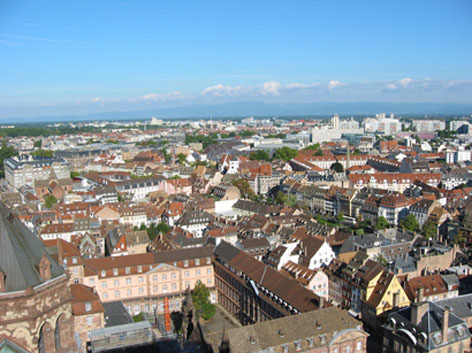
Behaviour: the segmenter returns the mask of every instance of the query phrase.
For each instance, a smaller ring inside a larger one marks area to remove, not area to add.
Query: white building
[[[445,130],[446,126],[444,121],[438,120],[416,120],[412,121],[413,129],[418,132],[431,132],[441,130]]]
[[[363,123],[365,132],[380,132],[386,135],[392,135],[398,132],[402,132],[402,127],[401,123],[398,119],[392,118],[385,118],[385,114],[381,114],[374,118],[368,118],[364,119]]]
[[[5,159],[4,163],[5,171],[5,177],[9,185],[16,190],[25,185],[34,187],[35,181],[48,179],[51,175],[51,171],[53,171],[57,179],[70,179],[70,170],[68,162],[64,159],[52,157],[15,156],[10,158]]]

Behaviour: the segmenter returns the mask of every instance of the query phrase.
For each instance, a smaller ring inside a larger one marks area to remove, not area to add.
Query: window
[[[158,276],[157,275],[153,275],[153,281],[156,282],[158,281]]]
[[[142,294],[140,295],[144,294],[144,289],[145,288],[141,287],[139,289],[139,294]]]
[[[103,298],[106,299],[108,299],[108,293],[106,292],[103,293]]]
[[[346,346],[345,353],[350,353],[351,351],[351,346],[347,345],[349,346]]]
[[[101,284],[102,289],[103,288],[107,288],[107,282],[103,281]]]
[[[167,280],[167,274],[163,274],[162,276],[162,280],[165,281]]]
[[[174,272],[172,273],[171,274],[171,279],[175,280],[176,278],[176,273]]]
[[[296,350],[297,351],[301,351],[301,341],[296,341],[294,342]]]
[[[73,257],[72,259],[72,263],[75,264],[77,264],[78,260],[77,261],[77,257]]]
[[[200,274],[200,269],[197,269],[196,271],[196,275],[199,276]]]
[[[356,350],[359,351],[363,350],[362,349],[362,342],[360,341],[358,342],[357,342],[356,346]]]
[[[175,283],[174,282],[171,286],[171,288],[173,291],[177,290],[177,284]]]
[[[196,266],[200,265],[200,260],[198,259],[195,260],[195,265],[198,265]]]
[[[106,276],[106,272],[107,271],[103,270],[101,272],[101,277],[105,277]]]
[[[282,352],[284,353],[288,353],[288,344],[282,344]]]
[[[185,274],[185,278],[188,278],[189,276],[189,271],[185,271],[184,276]]]
[[[130,274],[130,267],[126,267],[125,272],[126,274]]]
[[[207,279],[207,284],[210,285],[212,285],[212,279],[210,278]]]
[[[167,285],[163,285],[162,288],[163,292],[166,293],[167,293]]]
[[[132,281],[131,283],[131,278],[127,278],[126,281],[126,283],[127,285],[131,285]]]
[[[186,281],[185,284],[185,288],[190,288],[190,282]]]
[[[158,286],[156,285],[157,286],[153,286],[153,291],[156,292],[158,291]]]
[[[93,316],[87,316],[86,321],[87,321],[87,325],[92,325],[93,323]]]
[[[94,283],[94,278],[90,278],[89,280],[89,284],[93,285]]]
[[[208,268],[207,270],[207,274],[211,274],[212,272],[212,268]]]
[[[116,276],[118,275],[118,269],[113,269],[113,275]]]
[[[309,347],[312,348],[314,345],[314,340],[313,338],[309,338],[307,339]]]
[[[189,265],[189,264],[188,260],[185,260],[184,263],[184,267],[188,267]]]
[[[143,270],[143,269],[141,265],[139,266],[138,267],[138,271],[140,274]]]
[[[119,280],[114,280],[114,286],[117,287],[119,286]]]
[[[142,284],[144,281],[143,282],[143,278],[141,275],[138,279],[138,283]]]
[[[92,310],[92,306],[91,302],[86,302],[85,304],[85,308],[86,312],[90,312]]]
[[[130,296],[132,296],[132,290],[131,289],[127,289],[127,294],[128,298]]]
[[[114,294],[115,294],[115,298],[120,298],[120,291],[118,290],[116,290]]]

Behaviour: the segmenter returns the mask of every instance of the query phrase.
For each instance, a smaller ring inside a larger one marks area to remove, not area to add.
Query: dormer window
[[[101,277],[105,277],[106,276],[106,272],[107,271],[103,270],[101,272]]]
[[[207,257],[206,259],[206,263],[209,264],[211,263],[211,261],[210,257]]]
[[[85,305],[85,311],[88,312],[92,311],[92,306],[91,302],[86,302]]]
[[[74,264],[77,264],[78,261],[77,257],[73,257],[72,259],[72,263]]]
[[[113,275],[116,276],[118,275],[118,269],[114,268],[116,269],[113,269]]]
[[[142,266],[140,264],[138,267],[138,271],[140,274],[143,270]]]
[[[195,260],[195,265],[198,265],[196,266],[200,265],[200,260],[198,259]]]
[[[184,263],[184,267],[188,267],[189,265],[189,264],[188,260],[185,260]]]
[[[130,267],[126,267],[125,269],[125,273],[128,274],[130,274]]]

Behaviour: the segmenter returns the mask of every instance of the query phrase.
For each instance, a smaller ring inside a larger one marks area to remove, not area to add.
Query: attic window
[[[188,260],[185,260],[184,263],[184,267],[188,267],[189,265],[189,264]]]
[[[106,272],[107,271],[103,270],[101,272],[101,277],[105,277],[106,276]]]
[[[196,266],[200,265],[200,260],[198,259],[195,260],[195,265],[198,265]]]
[[[138,267],[138,271],[140,274],[143,270],[143,269],[141,265],[139,266]]]
[[[116,269],[113,269],[113,275],[116,276],[118,275],[118,269],[114,268]]]

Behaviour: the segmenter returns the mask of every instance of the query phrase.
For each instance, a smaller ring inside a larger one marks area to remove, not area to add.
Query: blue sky
[[[81,113],[118,110],[143,109],[149,106],[171,106],[242,101],[293,102],[342,101],[420,102],[451,102],[472,103],[472,0],[417,1],[118,1],[42,1],[0,0],[0,117]]]

